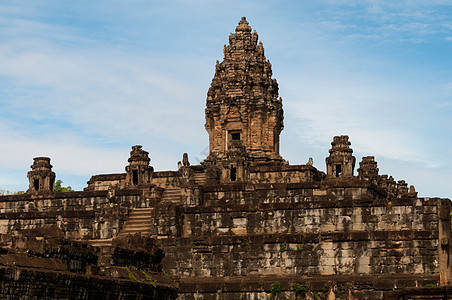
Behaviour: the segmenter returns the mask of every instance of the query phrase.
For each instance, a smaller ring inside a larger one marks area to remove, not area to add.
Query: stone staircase
[[[118,235],[118,237],[123,237],[129,234],[132,235],[137,234],[148,236],[151,234],[152,218],[152,214],[153,208],[135,208],[130,212],[128,220],[125,223],[123,228]],[[97,239],[89,240],[89,244],[94,247],[111,247],[114,238],[108,238],[106,239]]]
[[[161,201],[163,203],[179,203],[181,198],[180,189],[181,188],[175,187],[168,187],[164,192]]]
[[[194,173],[194,179],[195,183],[202,185],[204,185],[206,181],[206,176],[205,172],[201,172],[203,173]]]
[[[135,208],[130,212],[128,220],[125,223],[123,228],[118,235],[118,237],[122,237],[129,234],[131,235],[138,234],[149,236],[151,234],[152,220],[152,214],[153,208]]]

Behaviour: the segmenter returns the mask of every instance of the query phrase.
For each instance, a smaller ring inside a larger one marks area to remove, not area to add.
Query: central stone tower
[[[243,16],[235,31],[229,38],[229,45],[224,47],[224,59],[221,63],[217,61],[215,74],[208,92],[206,110],[206,122],[205,127],[209,135],[210,152],[206,162],[215,161],[217,166],[221,165],[230,171],[223,175],[234,181],[244,176],[246,172],[244,168],[259,164],[285,164],[279,153],[279,137],[283,127],[283,118],[282,99],[278,97],[278,85],[276,80],[272,78],[272,71],[270,62],[265,58],[263,44],[258,41],[257,31],[251,32],[251,27]]]

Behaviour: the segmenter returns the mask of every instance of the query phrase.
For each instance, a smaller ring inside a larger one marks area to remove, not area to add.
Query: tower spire
[[[263,44],[258,42],[258,34],[250,27],[246,18],[242,17],[236,28],[235,33],[231,33],[229,37],[229,45],[224,47],[224,57],[222,62],[217,62],[215,74],[207,94],[206,115],[206,122],[205,127],[209,135],[210,157],[215,156],[216,159],[224,160],[239,153],[251,163],[280,163],[284,161],[279,154],[279,136],[283,128],[283,117],[282,100],[278,96],[278,83],[272,76],[272,70],[270,62],[265,58]]]

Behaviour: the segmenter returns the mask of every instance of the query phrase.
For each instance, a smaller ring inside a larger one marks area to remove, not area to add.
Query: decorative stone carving
[[[189,154],[185,153],[183,155],[183,160],[182,160],[184,168],[185,167],[186,167],[190,166],[189,159],[188,160],[188,155]]]
[[[30,166],[32,170],[28,172],[27,176],[29,180],[29,187],[26,193],[41,192],[49,192],[53,191],[54,187],[55,179],[55,174],[52,170],[52,166],[50,163],[50,157],[36,157],[32,160],[34,160],[33,165]]]

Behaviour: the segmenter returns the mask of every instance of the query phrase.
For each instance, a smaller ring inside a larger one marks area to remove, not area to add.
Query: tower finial
[[[243,16],[239,22],[237,27],[236,28],[236,32],[251,32],[251,26],[250,28],[248,21],[247,23],[246,17]]]

